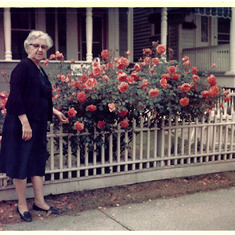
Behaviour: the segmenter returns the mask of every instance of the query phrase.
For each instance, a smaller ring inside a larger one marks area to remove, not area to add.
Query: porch
[[[228,44],[222,44],[222,45],[206,47],[188,48],[183,49],[183,54],[182,52],[183,57],[187,55],[190,59],[192,66],[196,66],[201,74],[204,72],[213,73],[216,77],[219,85],[224,87],[231,88],[235,88],[235,75],[228,75],[227,73],[230,69],[230,45]]]

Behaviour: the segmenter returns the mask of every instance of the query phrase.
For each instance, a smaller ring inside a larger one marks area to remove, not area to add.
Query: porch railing
[[[223,73],[229,70],[230,58],[230,49],[229,44],[225,44],[221,45],[208,47],[193,48],[183,49],[183,56],[187,56],[190,58],[191,64],[197,67],[200,71],[217,72],[223,72]],[[215,66],[217,67],[212,67],[213,64],[217,65]]]
[[[71,148],[69,142],[69,135],[61,131],[55,132],[51,124],[48,134],[48,148],[50,152],[50,157],[47,163],[44,192],[45,190],[45,194],[56,194],[91,189],[136,183],[169,178],[189,176],[210,173],[235,170],[235,114],[226,109],[226,115],[222,114],[215,109],[212,113],[208,121],[201,121],[197,120],[189,123],[183,120],[176,119],[176,121],[166,120],[162,121],[161,128],[156,125],[149,128],[149,120],[141,119],[139,124],[133,123],[133,131],[126,131],[119,126],[117,127],[115,135],[111,135],[107,138],[107,133],[103,133],[103,140],[105,140],[108,148],[94,146],[97,151],[89,153],[86,145],[84,156],[79,149],[75,155],[72,154]],[[0,200],[17,199],[11,181],[3,173],[0,177]],[[27,197],[32,197],[33,193],[31,185],[28,185]],[[68,142],[67,155],[64,155],[63,148]],[[89,133],[84,133],[81,135],[89,135]],[[122,147],[125,142],[125,148]]]

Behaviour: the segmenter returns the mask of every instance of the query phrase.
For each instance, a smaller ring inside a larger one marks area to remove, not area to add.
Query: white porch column
[[[10,61],[8,60],[12,60],[11,42],[11,21],[10,8],[4,8],[4,33],[5,49],[5,60]]]
[[[167,8],[165,7],[163,7],[161,11],[161,44],[163,44],[166,48],[167,44]]]
[[[93,58],[92,51],[92,45],[93,37],[92,39],[93,27],[92,12],[92,8],[86,8],[86,39],[87,49],[86,60],[89,62],[91,62]]]
[[[120,56],[119,49],[119,13],[119,9],[117,8],[109,8],[108,11],[108,49],[113,51],[113,56],[115,57]]]
[[[78,60],[78,29],[77,20],[73,20],[76,19],[77,19],[77,9],[75,8],[67,8],[66,11],[66,28],[67,26],[66,35],[67,39],[66,41],[67,55],[67,59],[73,59]]]
[[[235,75],[235,7],[232,7],[232,16],[230,26],[230,70],[224,74],[227,75]]]
[[[132,51],[131,52],[131,56],[129,57],[129,61],[132,62],[133,62],[133,56],[134,52],[133,47],[133,8],[129,8],[128,11],[128,50]]]

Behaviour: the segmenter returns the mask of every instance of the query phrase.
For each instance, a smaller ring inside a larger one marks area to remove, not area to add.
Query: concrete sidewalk
[[[23,222],[16,224],[10,224],[3,227],[3,231],[35,231],[39,230],[68,231],[133,231],[168,230],[235,230],[235,186],[234,188],[193,194],[175,198],[154,200],[136,204],[131,204],[113,208],[104,208],[82,212],[71,215],[62,215],[55,218],[40,220],[36,220],[30,223]]]

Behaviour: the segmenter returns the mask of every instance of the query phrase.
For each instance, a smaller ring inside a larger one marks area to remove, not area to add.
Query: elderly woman
[[[24,43],[25,49],[28,55],[28,58],[21,60],[12,72],[10,82],[10,94],[6,106],[7,112],[3,128],[0,158],[0,172],[5,173],[14,180],[15,187],[18,197],[18,202],[17,211],[23,221],[31,222],[32,218],[27,205],[26,196],[26,190],[27,178],[31,178],[34,191],[34,200],[33,209],[56,214],[60,212],[45,202],[43,192],[43,177],[45,174],[46,161],[48,157],[46,136],[47,130],[47,120],[52,121],[52,114],[55,114],[62,123],[68,123],[68,119],[60,112],[52,107],[52,87],[45,72],[40,65],[41,60],[44,59],[47,51],[52,45],[52,39],[46,33],[39,31],[31,31]]]

